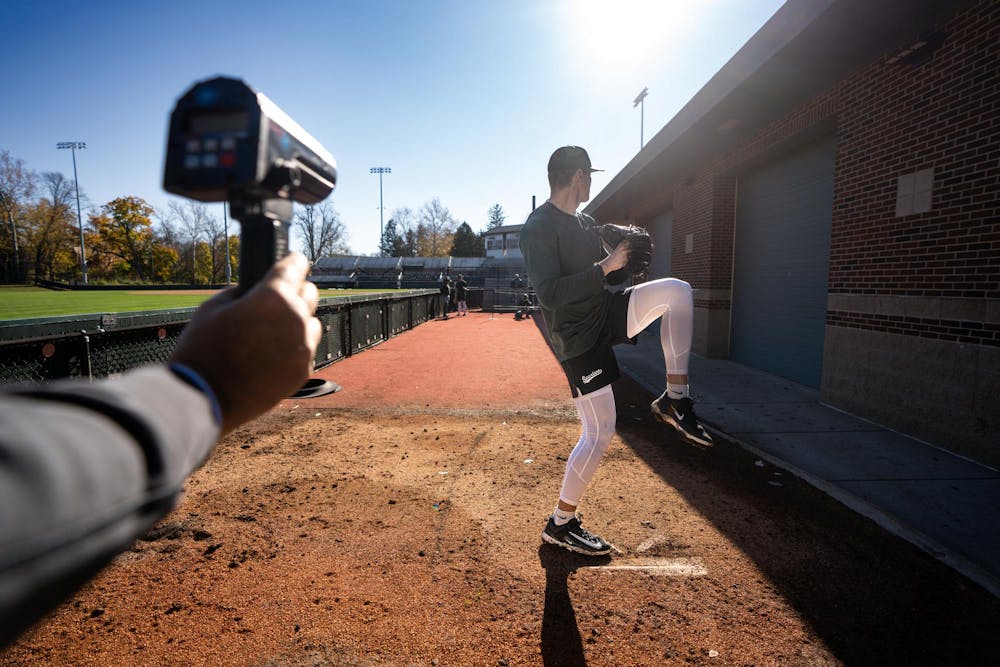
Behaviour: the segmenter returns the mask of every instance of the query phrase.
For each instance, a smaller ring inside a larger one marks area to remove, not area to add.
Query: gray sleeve
[[[0,394],[0,645],[13,638],[15,633],[78,586],[173,507],[188,475],[202,463],[220,433],[207,398],[163,367],[147,367],[115,379],[95,382],[65,381],[44,385],[12,387]]]

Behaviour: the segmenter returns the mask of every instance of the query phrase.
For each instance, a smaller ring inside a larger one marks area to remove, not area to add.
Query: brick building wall
[[[942,27],[946,37],[928,62],[918,66],[895,61],[891,53],[853,78],[842,92],[838,120],[838,152],[830,278],[831,294],[885,294],[935,297],[1000,298],[1000,255],[998,241],[1000,152],[1000,4],[986,2]],[[933,168],[933,188],[929,212],[896,216],[898,176]],[[1000,336],[989,335],[976,343],[999,344]],[[924,335],[924,330],[913,328],[913,335]]]
[[[672,273],[692,283],[696,298],[695,351],[710,356],[728,356],[735,214],[740,174],[799,145],[824,136],[835,136],[834,189],[822,395],[831,404],[994,465],[1000,465],[1000,291],[1000,3],[982,0],[934,27],[939,44],[924,62],[895,48],[760,129],[739,146],[673,189]]]
[[[938,27],[943,40],[926,62],[913,63],[890,52],[845,83],[838,111],[837,154],[824,368],[823,395],[829,402],[992,465],[1000,465],[1000,261],[1000,4],[980,2]],[[901,181],[922,173],[929,189],[921,206],[907,206],[910,193],[901,187]]]
[[[705,171],[673,190],[673,212],[671,274],[690,283],[694,290],[695,319],[694,328],[694,351],[705,356],[724,356],[728,353],[729,339],[729,316],[731,300],[733,225],[735,206],[736,183],[734,178]]]
[[[676,188],[674,194],[674,216],[672,240],[672,256],[671,265],[673,274],[689,282],[696,288],[710,288],[712,272],[711,241],[713,233],[713,180],[710,174],[702,174],[693,182]],[[688,240],[689,236],[691,252],[688,251]]]

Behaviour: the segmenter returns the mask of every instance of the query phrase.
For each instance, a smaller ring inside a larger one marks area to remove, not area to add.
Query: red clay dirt
[[[724,441],[705,451],[677,443],[647,414],[650,397],[628,379],[617,383],[618,432],[584,501],[585,524],[617,545],[617,553],[595,561],[540,544],[539,534],[556,498],[567,454],[580,433],[565,380],[534,322],[474,312],[469,317],[430,322],[321,371],[345,389],[325,398],[283,402],[269,414],[229,435],[192,479],[178,508],[51,615],[0,654],[0,665],[739,665],[996,664],[999,602],[945,567],[788,475]]]

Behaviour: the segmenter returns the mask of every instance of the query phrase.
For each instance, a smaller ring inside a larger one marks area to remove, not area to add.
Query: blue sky
[[[584,145],[603,174],[595,174],[593,192],[597,194],[640,148],[640,112],[631,102],[645,86],[650,90],[644,108],[646,141],[661,128],[783,4],[780,0],[604,0],[257,1],[52,1],[8,0],[0,28],[0,58],[6,69],[0,100],[0,145],[37,172],[60,171],[72,178],[71,154],[55,149],[58,141],[85,141],[88,149],[77,152],[80,185],[95,207],[122,195],[138,195],[160,210],[172,199],[161,188],[166,122],[176,98],[194,82],[220,74],[242,78],[269,97],[320,141],[337,159],[340,177],[332,201],[347,229],[354,253],[375,253],[379,234],[379,179],[368,170],[379,165],[393,169],[382,181],[386,221],[394,208],[408,206],[416,211],[434,196],[477,232],[485,226],[490,205],[501,203],[510,225],[524,220],[534,194],[539,204],[549,196],[544,167],[553,148],[566,144]],[[209,206],[221,218],[222,204]]]

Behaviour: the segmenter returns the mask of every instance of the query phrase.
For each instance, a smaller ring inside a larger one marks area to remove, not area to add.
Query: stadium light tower
[[[384,220],[384,211],[382,193],[382,175],[391,173],[391,168],[387,167],[374,167],[370,169],[370,174],[379,174],[380,194],[380,204],[379,208],[380,212],[380,237],[379,235],[380,257],[382,254],[382,250],[381,246],[383,241],[383,236],[384,232],[383,228]]]
[[[640,105],[640,151],[644,144],[644,100],[648,94],[648,88],[644,87],[644,88],[633,101],[633,108]]]
[[[227,202],[223,201],[224,219],[224,231],[226,243],[225,245],[226,259],[225,270],[226,284],[230,285],[232,281],[231,253],[229,236],[228,231],[228,223]]]
[[[73,141],[71,142],[61,142],[57,143],[57,149],[70,149],[73,157],[74,181],[76,192],[76,198],[80,239],[80,248],[81,252],[80,257],[83,283],[87,284],[88,280],[85,245],[80,204],[79,191],[75,153],[75,149],[86,149],[86,143]]]

